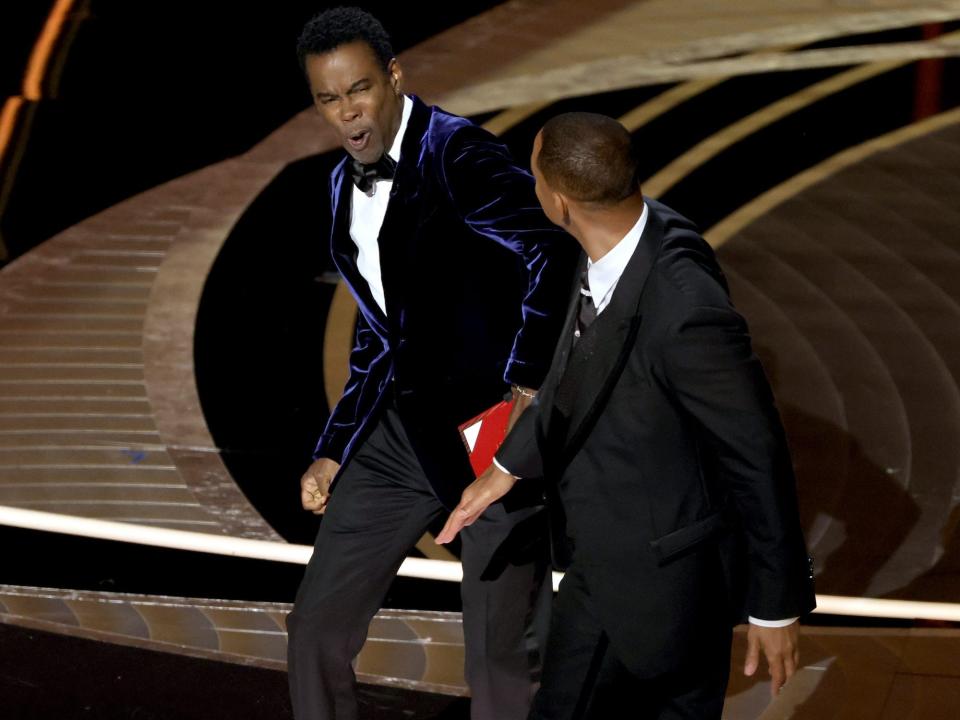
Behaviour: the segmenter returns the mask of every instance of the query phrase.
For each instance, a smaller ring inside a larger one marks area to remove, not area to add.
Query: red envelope
[[[510,414],[513,408],[514,400],[503,401],[493,406],[474,418],[459,426],[460,433],[468,452],[471,465],[477,477],[492,464],[493,457],[504,439]]]

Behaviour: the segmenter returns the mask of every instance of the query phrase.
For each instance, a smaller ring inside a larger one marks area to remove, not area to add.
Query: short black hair
[[[374,52],[386,72],[391,60],[395,57],[390,38],[383,26],[373,15],[357,7],[336,7],[318,13],[306,23],[297,41],[297,53],[301,69],[305,69],[306,57],[311,54],[322,55],[346,44],[357,41],[365,42]]]
[[[537,160],[538,170],[552,187],[578,201],[610,205],[618,203],[639,191],[638,158],[630,134],[625,127],[613,118],[596,113],[572,112],[552,117],[541,130],[541,147]]]

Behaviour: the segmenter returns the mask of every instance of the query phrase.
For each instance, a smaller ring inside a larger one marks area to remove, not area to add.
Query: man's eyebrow
[[[356,81],[348,88],[348,92],[355,90],[362,84],[370,82],[369,78],[364,77]],[[325,90],[321,90],[315,93],[316,97],[337,97],[337,93]]]

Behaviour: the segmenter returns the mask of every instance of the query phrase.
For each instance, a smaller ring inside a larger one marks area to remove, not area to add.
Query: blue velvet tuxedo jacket
[[[731,623],[747,618],[782,619],[801,615],[815,606],[811,570],[799,521],[794,475],[785,435],[767,379],[752,349],[746,322],[734,309],[715,255],[690,222],[662,204],[648,200],[649,216],[641,240],[617,285],[609,305],[572,345],[578,292],[574,290],[553,364],[533,407],[521,417],[497,454],[498,461],[521,478],[544,476],[566,512],[566,534],[573,549],[569,570],[583,579],[596,606],[595,611],[619,659],[641,678],[680,669],[697,655],[705,635],[727,632]]]
[[[349,234],[352,185],[346,158],[331,173],[332,228],[330,241],[333,261],[359,305],[355,344],[350,357],[350,377],[313,454],[346,464],[375,421],[379,409],[392,393],[412,444],[439,498],[452,507],[473,475],[457,426],[502,399],[510,383],[538,388],[544,378],[559,334],[578,249],[574,240],[548,222],[537,203],[532,176],[514,164],[507,149],[490,134],[467,120],[426,105],[414,97],[384,221],[378,239],[387,314],[380,309],[356,266],[357,249]]]

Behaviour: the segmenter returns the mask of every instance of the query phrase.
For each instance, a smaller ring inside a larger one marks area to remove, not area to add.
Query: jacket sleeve
[[[742,523],[747,541],[748,567],[747,612],[754,617],[772,620],[800,616],[815,607],[811,569],[800,525],[794,475],[783,427],[767,380],[758,358],[753,353],[746,322],[731,306],[710,306],[688,308],[667,332],[662,354],[663,372],[676,400],[694,423],[705,448],[715,458],[721,482],[725,484]]]
[[[475,126],[464,126],[453,133],[444,145],[441,162],[442,181],[457,213],[472,230],[498,243],[521,257],[528,274],[528,283],[522,307],[522,325],[517,334],[505,372],[505,380],[510,383],[539,388],[548,369],[561,328],[568,290],[579,248],[574,240],[547,220],[536,198],[533,178],[513,161],[507,148],[486,131]]]
[[[537,397],[520,416],[496,453],[496,460],[502,469],[519,478],[538,478],[544,475],[542,458],[539,447],[537,425],[539,421],[540,405]]]
[[[313,455],[314,459],[325,457],[342,464],[344,451],[356,429],[358,402],[370,369],[373,364],[385,351],[382,340],[370,327],[363,314],[359,312],[356,329],[355,343],[350,355],[350,374],[342,395],[331,413],[325,429],[319,440]]]

